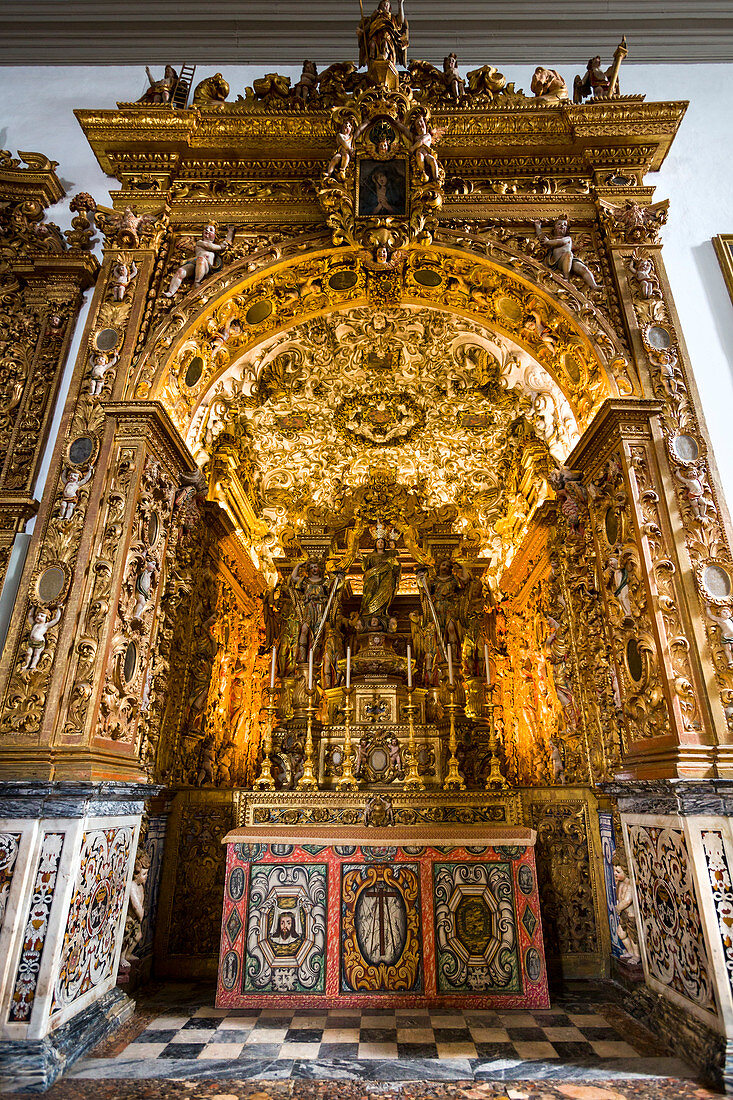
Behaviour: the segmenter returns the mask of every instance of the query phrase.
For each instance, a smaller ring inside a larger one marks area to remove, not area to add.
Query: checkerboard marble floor
[[[281,1009],[229,1010],[203,1006],[184,1009],[175,1006],[147,1014],[143,1028],[129,1041],[80,1061],[70,1073],[75,1077],[257,1077],[362,1078],[375,1080],[512,1078],[530,1075],[553,1078],[667,1076],[690,1077],[694,1074],[679,1060],[664,1056],[649,1056],[649,1048],[639,1049],[596,1008],[580,1006],[579,1010],[560,1007],[539,1011],[509,1011],[426,1009],[289,1011]]]

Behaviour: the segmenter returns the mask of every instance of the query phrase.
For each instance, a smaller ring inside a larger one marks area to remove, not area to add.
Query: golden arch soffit
[[[228,269],[221,291],[211,282],[181,301],[155,330],[137,365],[132,384],[132,397],[160,400],[183,435],[200,401],[232,361],[271,337],[309,319],[356,306],[370,306],[387,312],[392,304],[423,305],[459,316],[513,340],[542,365],[566,397],[582,432],[606,397],[629,396],[636,392],[624,369],[623,351],[617,341],[605,334],[605,355],[577,317],[547,291],[506,268],[467,250],[430,247],[411,250],[402,266],[379,279],[363,265],[364,252],[330,248],[301,253],[251,271],[252,259],[247,259],[248,274],[238,282],[236,269]],[[200,360],[191,371],[191,361],[198,356]]]

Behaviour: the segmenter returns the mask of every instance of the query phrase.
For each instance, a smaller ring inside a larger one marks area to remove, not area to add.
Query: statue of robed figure
[[[366,629],[374,618],[379,618],[381,628],[385,627],[390,605],[398,585],[401,568],[397,551],[387,547],[386,540],[382,537],[377,537],[374,550],[363,559],[364,574],[362,599],[359,616]]]
[[[398,13],[393,15],[389,0],[380,0],[377,9],[369,16],[362,16],[357,31],[359,46],[359,66],[369,65],[375,61],[385,61],[396,67],[406,68],[406,52],[409,41],[409,31],[408,24],[404,17],[403,2],[399,0]]]

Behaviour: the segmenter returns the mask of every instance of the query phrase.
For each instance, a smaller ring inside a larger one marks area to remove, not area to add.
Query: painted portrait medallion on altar
[[[507,863],[436,863],[433,868],[438,990],[442,992],[511,993],[521,992],[522,987],[516,928],[516,909],[513,895],[511,865]]]
[[[420,944],[420,895],[418,866],[411,864],[372,864],[368,865],[343,865],[342,870],[342,893],[341,898],[342,938],[341,992],[361,993],[390,991],[399,992],[419,992],[423,989]]]
[[[324,863],[307,866],[277,864],[253,868],[250,883],[243,991],[258,993],[322,993],[325,988],[325,940],[327,901],[327,868]]]

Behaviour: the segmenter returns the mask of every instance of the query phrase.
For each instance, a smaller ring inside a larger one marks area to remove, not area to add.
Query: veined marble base
[[[20,1091],[42,1092],[49,1088],[57,1078],[77,1060],[125,1022],[134,1012],[135,1002],[120,989],[112,988],[99,1000],[76,1015],[65,1024],[42,1039],[30,1040],[5,1040],[0,1043],[0,1087]]]
[[[96,1035],[102,1019],[108,1019],[105,997],[114,992],[142,812],[147,798],[159,789],[139,784],[13,781],[0,783],[0,1045],[4,1062],[9,1056],[15,1067],[27,1062],[29,1079],[38,1079],[41,1088],[56,1075],[77,1041],[63,1039],[76,1029]]]
[[[718,780],[708,783],[676,780],[606,785],[606,791],[618,799],[635,901],[639,938],[646,988],[638,988],[629,994],[640,1005],[649,1024],[700,1068],[709,1079],[733,1094],[733,804],[733,783]]]

